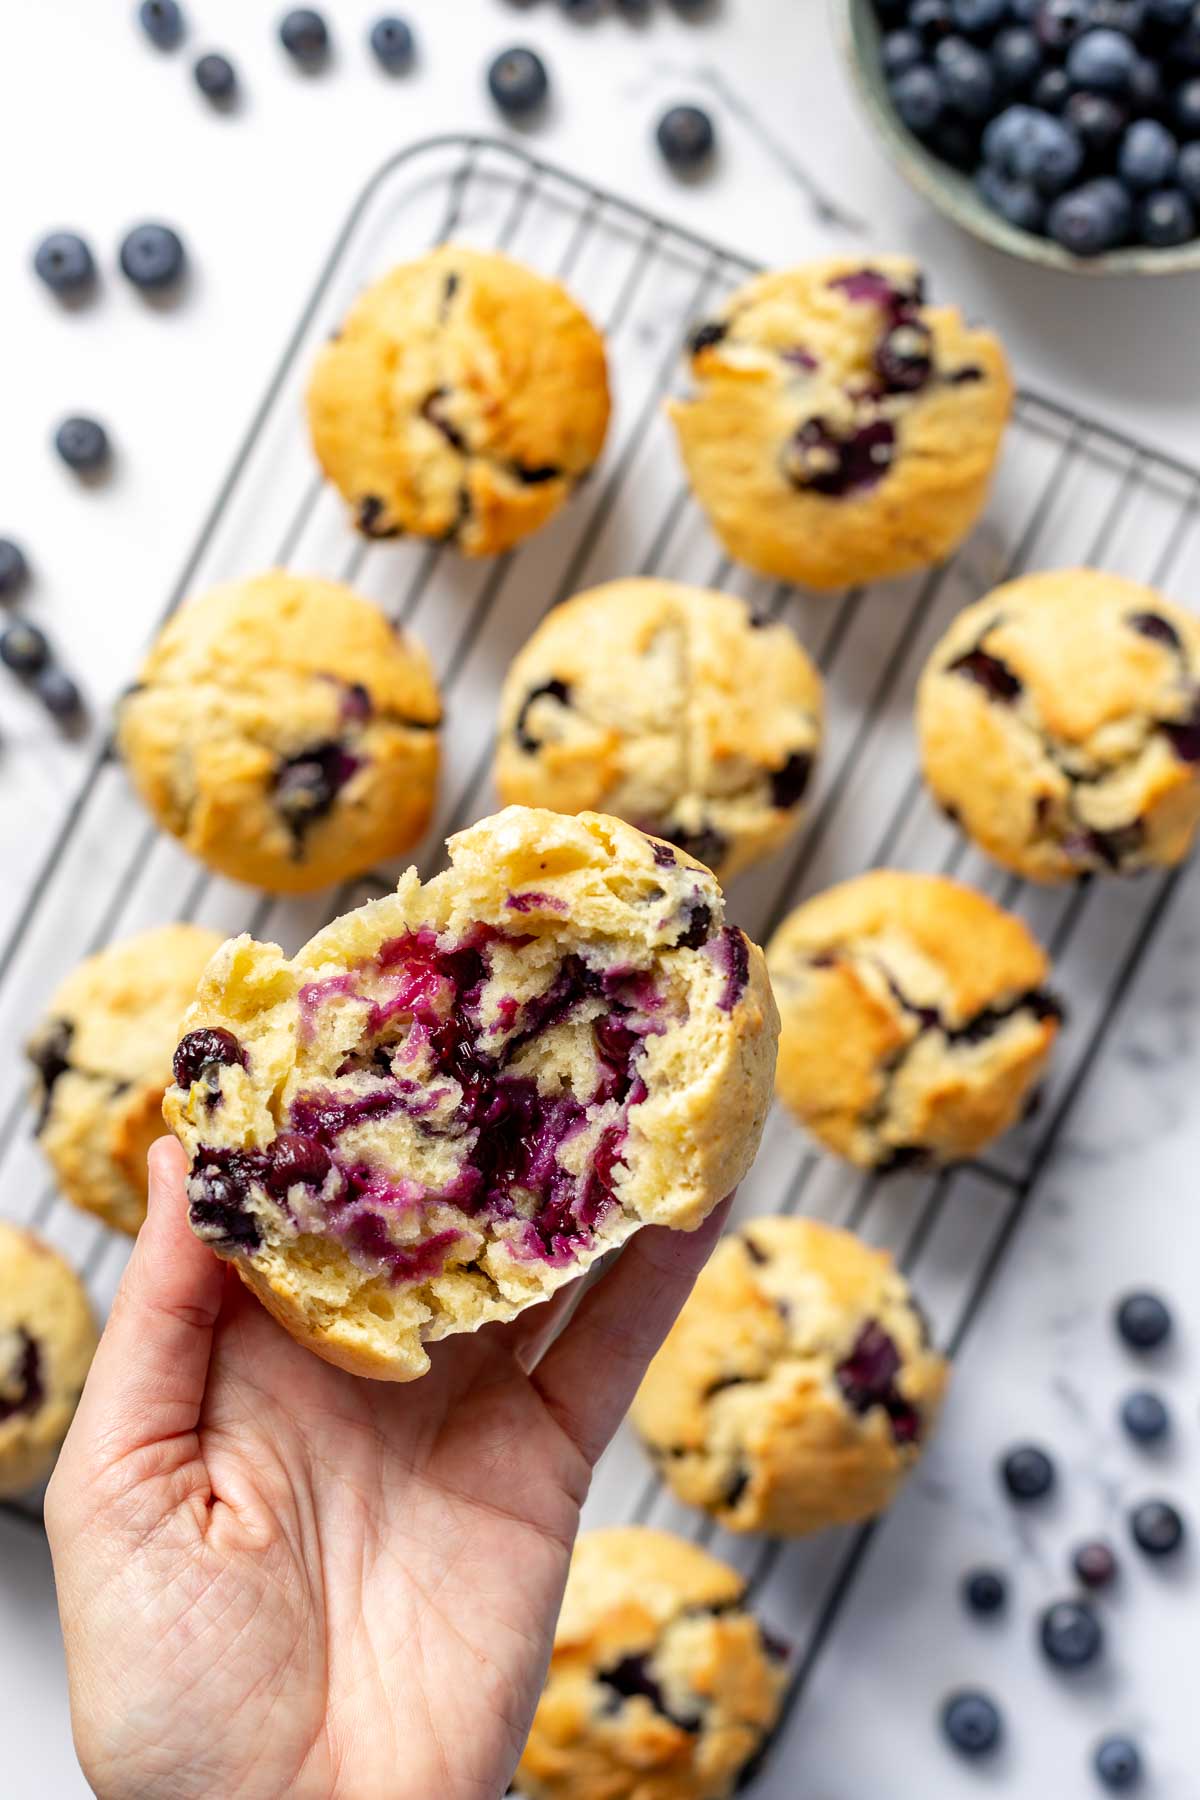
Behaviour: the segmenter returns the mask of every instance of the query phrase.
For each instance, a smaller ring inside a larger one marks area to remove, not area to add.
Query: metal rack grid
[[[998,580],[1029,567],[1094,563],[1187,593],[1200,564],[1192,530],[1200,504],[1200,471],[1044,398],[1022,392],[987,520],[952,563],[907,580],[822,598],[765,583],[720,556],[684,483],[662,414],[686,328],[754,269],[754,264],[500,142],[449,136],[406,150],[379,169],[351,209],[170,597],[168,612],[192,589],[274,563],[352,581],[427,641],[446,697],[445,770],[437,817],[416,858],[424,874],[438,865],[443,837],[490,809],[491,727],[500,674],[540,615],[578,588],[635,571],[725,588],[793,624],[830,683],[826,749],[808,823],[797,845],[738,882],[730,897],[735,916],[760,940],[802,896],[868,867],[890,863],[960,875],[1022,914],[1051,950],[1072,1017],[1041,1111],[981,1161],[936,1176],[860,1177],[808,1148],[776,1110],[737,1213],[802,1210],[847,1225],[893,1250],[917,1284],[939,1337],[956,1352],[970,1331],[1075,1101],[1178,887],[1179,875],[1058,892],[1029,888],[981,860],[927,803],[916,766],[910,718],[916,674],[952,614]],[[617,408],[606,456],[584,492],[535,540],[490,564],[468,565],[443,546],[356,540],[309,458],[300,406],[310,356],[358,290],[385,266],[447,238],[506,250],[574,287],[609,338]],[[335,912],[393,884],[386,869],[316,899],[273,900],[207,874],[146,822],[107,746],[100,749],[0,932],[0,1213],[34,1224],[73,1257],[103,1310],[124,1264],[128,1244],[59,1201],[31,1142],[19,1045],[50,989],[76,960],[114,938],[172,917],[273,936],[292,948]],[[623,1432],[599,1466],[586,1521],[646,1520],[696,1536],[746,1572],[760,1607],[796,1644],[788,1707],[764,1781],[785,1770],[793,1716],[880,1526],[786,1545],[728,1537],[673,1502]],[[34,1506],[5,1508],[37,1524]]]

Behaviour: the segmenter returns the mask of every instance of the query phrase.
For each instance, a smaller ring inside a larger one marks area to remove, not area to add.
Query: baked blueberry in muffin
[[[119,710],[117,741],[133,782],[157,822],[221,874],[277,892],[304,892],[347,878],[412,847],[428,824],[436,789],[440,701],[429,661],[417,641],[393,629],[382,611],[344,586],[278,570],[211,590],[176,613],[161,633]]]
[[[515,1790],[528,1800],[707,1800],[725,1800],[748,1781],[776,1723],[786,1677],[787,1649],[760,1626],[748,1609],[742,1579],[732,1568],[677,1536],[641,1528],[616,1528],[585,1533],[576,1544],[556,1633],[548,1677],[515,1780]]]
[[[1011,381],[1002,348],[990,333],[968,327],[955,309],[928,305],[921,271],[907,258],[884,256],[864,264],[841,258],[760,277],[733,294],[716,318],[698,326],[688,344],[694,393],[670,407],[692,488],[730,555],[765,574],[822,589],[898,575],[944,558],[964,539],[984,505],[1011,402]]]
[[[571,812],[592,809],[610,811],[704,862],[724,880],[778,847],[799,828],[822,740],[821,678],[788,626],[755,618],[735,597],[664,581],[629,578],[580,594],[552,611],[518,653],[504,682],[495,775],[501,800]]]
[[[504,256],[450,245],[394,269],[366,289],[316,363],[308,394],[309,421],[316,458],[346,500],[358,531],[374,539],[406,533],[453,542],[468,556],[493,555],[513,547],[557,512],[600,455],[609,421],[609,396],[603,339],[563,288]]]
[[[1200,820],[1200,621],[1153,590],[1121,577],[1085,568],[1038,573],[1002,586],[958,615],[926,666],[919,689],[918,723],[926,778],[937,801],[990,856],[1029,879],[1050,883],[1175,865],[1188,855]]]
[[[890,1256],[815,1220],[774,1217],[753,1220],[721,1240],[645,1378],[634,1405],[632,1419],[666,1483],[679,1498],[711,1513],[725,1529],[795,1535],[872,1516],[887,1507],[924,1449],[936,1420],[948,1374],[946,1363],[930,1346],[922,1314]]]
[[[1049,963],[1025,925],[977,892],[941,877],[878,870],[833,888],[798,907],[782,923],[768,948],[768,965],[782,1020],[777,1086],[784,1103],[824,1146],[861,1167],[885,1171],[966,1159],[1019,1120],[1030,1102],[1059,1032],[1063,1009],[1048,987]]]
[[[450,869],[423,886],[410,870],[395,893],[338,919],[289,961],[277,947],[237,938],[209,966],[179,1046],[165,1116],[188,1150],[190,1221],[300,1340],[345,1368],[390,1379],[412,1379],[429,1366],[425,1342],[515,1314],[548,1295],[646,1222],[693,1229],[742,1176],[754,1155],[768,1103],[778,1025],[761,954],[725,919],[721,892],[707,868],[613,819],[511,808],[450,840]]]

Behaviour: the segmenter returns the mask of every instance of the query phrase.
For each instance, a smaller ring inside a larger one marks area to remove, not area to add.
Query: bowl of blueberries
[[[1097,273],[1160,273],[1200,269],[1200,0],[837,0],[844,47],[865,106],[893,161],[916,188],[967,231],[1012,254],[1059,269]]]

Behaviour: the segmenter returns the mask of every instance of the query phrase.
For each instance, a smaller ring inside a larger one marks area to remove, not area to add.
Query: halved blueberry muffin
[[[823,590],[895,576],[943,559],[963,540],[984,506],[1013,395],[1004,351],[992,333],[967,326],[957,309],[928,305],[921,271],[907,258],[883,255],[866,262],[838,258],[759,277],[731,295],[714,318],[695,329],[688,346],[695,393],[670,405],[689,481],[730,555],[767,575]]]
[[[787,1648],[762,1628],[747,1608],[744,1580],[735,1570],[685,1540],[664,1532],[630,1526],[582,1534],[575,1549],[556,1631],[548,1678],[515,1779],[515,1791],[529,1800],[726,1800],[748,1780],[776,1724],[787,1673]]]
[[[707,868],[613,819],[511,808],[450,840],[450,868],[424,886],[410,870],[395,893],[336,920],[289,961],[276,946],[236,938],[210,964],[178,1050],[164,1112],[190,1154],[190,1221],[295,1335],[330,1360],[355,1371],[401,1381],[425,1373],[428,1341],[514,1315],[553,1292],[646,1222],[693,1229],[746,1172],[756,1150],[768,1101],[778,1026],[761,952],[725,920],[721,892]]]
[[[929,659],[920,684],[917,715],[926,780],[943,810],[990,856],[1029,879],[1055,884],[1091,874],[1125,874],[1177,864],[1188,855],[1200,820],[1200,620],[1148,587],[1115,575],[1082,568],[1038,573],[1004,585],[960,613]]]
[[[393,628],[381,610],[342,585],[277,570],[212,590],[181,608],[164,627],[118,712],[118,745],[136,788],[158,823],[213,870],[274,892],[305,892],[350,877],[411,848],[427,827],[436,791],[440,702],[429,660],[418,642]]]
[[[680,1499],[709,1511],[725,1529],[796,1535],[873,1516],[886,1508],[919,1458],[935,1424],[949,1370],[929,1343],[925,1321],[890,1256],[815,1220],[770,1216],[751,1221],[722,1239],[644,1380],[633,1407],[632,1419],[667,1484]]]

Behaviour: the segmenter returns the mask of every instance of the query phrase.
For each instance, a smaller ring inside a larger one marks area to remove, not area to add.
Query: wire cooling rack
[[[1200,589],[1193,527],[1200,502],[1200,472],[1058,404],[1022,392],[987,518],[953,563],[910,579],[822,598],[762,582],[720,555],[683,481],[661,404],[679,378],[684,331],[753,270],[754,264],[510,147],[485,139],[447,136],[398,154],[371,179],[345,223],[169,600],[169,611],[191,590],[276,564],[350,581],[422,637],[432,653],[446,700],[445,766],[437,818],[416,859],[426,874],[438,866],[444,836],[491,810],[490,753],[499,682],[510,658],[546,609],[582,587],[637,571],[728,589],[791,623],[827,677],[829,702],[825,756],[800,841],[733,887],[732,911],[760,942],[802,896],[872,866],[890,863],[960,876],[1022,914],[1052,952],[1071,1018],[1039,1112],[978,1162],[932,1177],[861,1177],[811,1150],[777,1110],[737,1212],[800,1211],[849,1226],[894,1251],[915,1282],[940,1340],[955,1353],[970,1331],[1075,1101],[1178,886],[1177,875],[1053,891],[1029,888],[978,858],[926,800],[916,766],[911,713],[916,674],[953,613],[997,581],[1027,568],[1096,563],[1186,595]],[[363,285],[389,265],[446,238],[505,251],[570,284],[608,336],[617,410],[605,458],[575,502],[529,544],[491,563],[467,564],[446,547],[355,539],[309,456],[301,402],[312,354]],[[107,747],[99,752],[25,890],[13,889],[0,928],[0,1213],[34,1224],[74,1260],[102,1311],[112,1297],[129,1245],[58,1200],[32,1138],[19,1046],[53,986],[79,958],[115,938],[173,918],[274,937],[292,950],[332,914],[392,885],[386,870],[314,899],[278,902],[207,874],[148,823]],[[745,1571],[760,1609],[795,1645],[787,1709],[758,1791],[794,1795],[793,1730],[799,1705],[881,1525],[784,1545],[724,1535],[667,1496],[625,1431],[598,1468],[586,1522],[647,1521],[693,1535]],[[35,1504],[6,1508],[38,1524]]]

